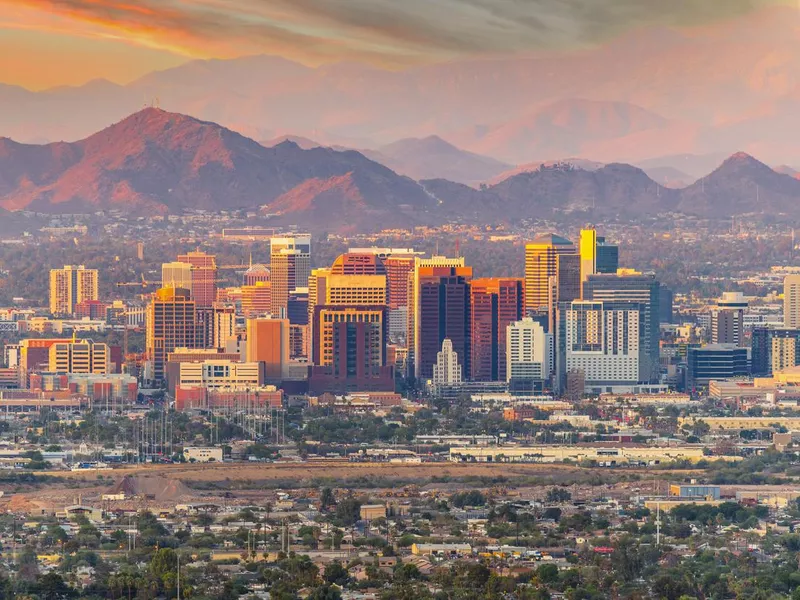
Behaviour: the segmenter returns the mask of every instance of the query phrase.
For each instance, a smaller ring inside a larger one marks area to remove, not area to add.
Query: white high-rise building
[[[433,385],[441,385],[456,384],[462,382],[462,368],[458,361],[458,354],[453,349],[452,340],[445,338],[442,344],[442,349],[437,355],[437,360],[433,368]]]
[[[640,320],[641,312],[638,304],[612,303],[608,305],[602,302],[592,301],[574,301],[566,312],[566,338],[565,350],[566,372],[582,371],[585,377],[586,385],[637,383],[640,378],[641,343]]]
[[[787,275],[784,280],[784,328],[800,328],[800,274]]]
[[[506,380],[547,380],[554,370],[553,335],[545,332],[541,324],[528,317],[507,326],[506,353],[507,358],[506,373]]]

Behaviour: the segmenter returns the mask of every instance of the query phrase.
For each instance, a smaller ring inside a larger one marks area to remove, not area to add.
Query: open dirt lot
[[[343,461],[325,462],[283,463],[223,463],[125,466],[110,470],[69,472],[55,471],[47,473],[68,480],[94,481],[101,475],[106,478],[117,478],[127,475],[157,475],[180,481],[190,487],[201,487],[206,483],[261,482],[267,485],[283,482],[293,482],[293,488],[326,480],[348,481],[363,478],[378,478],[413,483],[425,483],[450,479],[481,478],[490,479],[505,478],[510,484],[514,479],[539,478],[556,483],[561,479],[569,479],[577,476],[607,479],[636,476],[652,478],[676,476],[690,471],[650,471],[643,469],[626,469],[622,470],[590,469],[567,465],[545,464],[429,463],[418,464],[352,463]]]
[[[173,508],[178,503],[206,501],[229,505],[257,504],[274,500],[277,489],[292,489],[313,495],[324,485],[348,489],[376,497],[387,497],[404,494],[409,488],[423,493],[446,494],[469,488],[489,490],[499,495],[536,497],[554,485],[569,485],[574,498],[590,498],[598,495],[626,497],[640,489],[654,493],[666,490],[666,481],[693,477],[694,471],[650,471],[643,469],[590,469],[567,465],[545,464],[506,464],[430,463],[417,464],[353,463],[343,461],[300,463],[229,463],[121,466],[113,469],[77,471],[52,471],[42,474],[54,477],[38,484],[7,492],[0,500],[0,510],[29,513],[54,512],[69,504],[81,502],[96,506],[105,506],[102,495],[125,493],[126,500],[113,503],[113,509]]]

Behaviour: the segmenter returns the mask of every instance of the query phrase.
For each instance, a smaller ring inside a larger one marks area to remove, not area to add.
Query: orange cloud
[[[772,5],[789,4],[788,0],[315,0],[0,0],[0,28],[53,30],[79,37],[107,38],[188,57],[223,58],[262,53],[275,54],[310,64],[356,59],[390,67],[431,62],[467,55],[511,53],[545,49],[561,49],[598,43],[632,29],[656,25],[684,27],[719,20]]]

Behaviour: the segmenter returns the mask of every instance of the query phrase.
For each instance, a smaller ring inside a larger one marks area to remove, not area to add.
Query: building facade
[[[653,275],[636,273],[624,274],[603,274],[599,273],[588,277],[583,286],[583,300],[610,302],[636,303],[641,308],[640,325],[643,335],[640,382],[658,382],[660,371],[660,327],[658,314],[660,306],[660,285]]]
[[[80,340],[67,342],[58,342],[49,347],[49,372],[69,374],[89,374],[106,375],[112,372],[109,346],[103,343],[96,343],[90,340]]]
[[[641,311],[639,305],[628,303],[607,303],[596,301],[573,301],[565,313],[565,365],[567,373],[578,371],[583,373],[586,387],[601,387],[637,383],[640,377],[641,341]]]
[[[748,306],[748,300],[739,292],[725,292],[722,297],[718,299],[716,307],[711,312],[711,340],[713,344],[734,344],[742,347],[745,341],[744,328],[744,314]]]
[[[528,382],[531,388],[535,388],[535,382],[544,382],[550,378],[554,369],[553,344],[553,335],[545,332],[541,324],[528,317],[507,326],[506,343],[507,349],[506,380],[509,384],[510,388],[525,387]]]
[[[199,347],[197,327],[196,304],[187,289],[162,288],[155,293],[147,309],[146,328],[146,353],[151,366],[151,377],[154,382],[164,381],[167,355],[177,348],[194,348]]]
[[[415,378],[423,380],[431,380],[433,373],[433,366],[445,338],[450,339],[454,349],[462,359],[462,373],[470,374],[471,343],[470,334],[470,283],[472,279],[472,267],[424,266],[417,266],[414,277],[413,319],[408,338],[413,339],[413,356],[410,351],[409,361],[413,363]]]
[[[784,280],[784,328],[800,328],[800,274],[792,274],[786,276]]]
[[[246,361],[253,363],[263,363],[265,381],[278,381],[286,377],[290,358],[290,324],[288,319],[264,318],[251,318],[246,321],[247,334],[246,351]]]
[[[60,269],[51,269],[50,274],[50,312],[57,316],[74,315],[76,305],[88,301],[98,300],[98,271],[94,269],[86,269],[84,265],[76,266],[67,265]]]
[[[216,299],[216,276],[217,270],[216,257],[200,251],[193,251],[183,255],[179,255],[177,261],[191,265],[191,274],[192,286],[190,290],[191,297],[195,300],[196,306],[201,308],[210,307]]]
[[[470,284],[470,349],[472,354],[470,364],[471,371],[466,376],[475,381],[493,381],[504,380],[506,373],[506,342],[507,326],[522,319],[524,308],[524,280],[516,278],[486,278],[472,280]]]
[[[442,344],[442,349],[437,355],[437,360],[434,366],[432,381],[434,386],[458,384],[462,382],[462,368],[457,353],[453,350],[453,346],[451,340],[445,339]]]
[[[577,255],[575,245],[565,238],[554,234],[548,234],[536,238],[526,245],[525,256],[525,311],[530,312],[536,312],[540,313],[549,312],[553,299],[553,286],[558,284],[553,282],[553,278],[558,279],[558,257],[564,254]],[[580,274],[580,258],[578,258],[577,270]]]

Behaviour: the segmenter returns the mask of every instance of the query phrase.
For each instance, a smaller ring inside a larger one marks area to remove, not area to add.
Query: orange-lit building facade
[[[247,318],[252,318],[258,316],[265,316],[270,314],[273,308],[272,303],[272,286],[271,282],[258,281],[252,285],[246,285],[241,287],[241,306],[242,314]]]
[[[286,375],[290,354],[290,324],[288,319],[262,318],[247,319],[246,329],[247,333],[246,351],[247,361],[263,363],[264,367],[264,376],[266,381],[280,381]]]
[[[180,262],[190,264],[192,267],[191,275],[192,285],[191,293],[197,307],[210,307],[216,299],[216,274],[217,270],[216,257],[199,251],[194,251],[183,255],[179,255],[177,259]]]
[[[506,330],[507,326],[521,319],[524,311],[524,280],[517,278],[484,278],[472,280],[470,284],[470,348],[471,352],[470,371],[465,372],[469,379],[476,381],[494,381],[505,379],[506,371]]]
[[[198,344],[196,305],[187,289],[163,288],[156,292],[147,308],[146,323],[146,353],[152,367],[151,375],[154,382],[164,381],[167,356],[177,348],[196,348]]]

